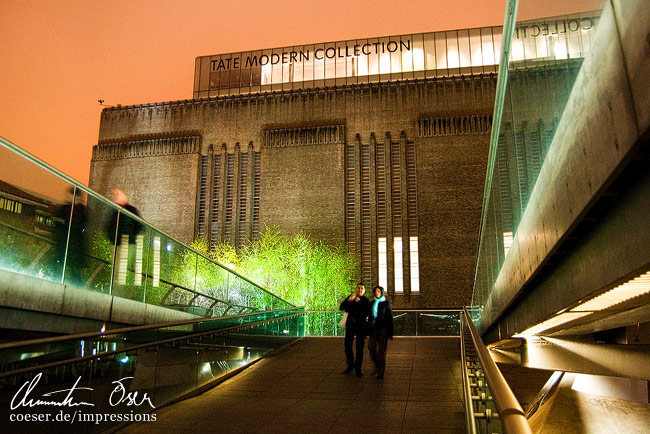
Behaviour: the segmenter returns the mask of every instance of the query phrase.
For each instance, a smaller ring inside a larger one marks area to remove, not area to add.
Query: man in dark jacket
[[[365,287],[363,283],[359,283],[356,288],[355,294],[350,295],[344,299],[340,306],[340,310],[347,312],[347,317],[345,337],[345,352],[348,365],[344,372],[346,374],[350,372],[354,369],[357,376],[362,376],[362,365],[363,361],[364,345],[370,311],[370,301],[363,295],[365,291]],[[352,348],[353,341],[356,336],[356,360]]]
[[[390,303],[385,297],[384,290],[381,286],[376,286],[373,290],[374,300],[371,307],[369,341],[368,346],[370,354],[376,368],[376,378],[383,379],[385,369],[387,346],[388,348],[388,339],[393,339],[394,330],[392,310]]]

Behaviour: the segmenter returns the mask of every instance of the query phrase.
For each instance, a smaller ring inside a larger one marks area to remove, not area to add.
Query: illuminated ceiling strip
[[[531,336],[565,323],[591,314],[591,312],[565,312],[549,319],[543,322],[531,327],[520,333],[513,336],[516,337]]]
[[[588,301],[582,303],[567,312],[561,313],[541,323],[535,325],[514,336],[515,337],[522,337],[535,335],[552,328],[585,316],[589,315],[594,312],[601,311],[631,299],[645,294],[650,293],[650,271],[649,271],[602,294]]]
[[[620,285],[598,296],[571,309],[572,312],[583,311],[601,311],[631,299],[645,294],[650,293],[650,271],[646,273]]]

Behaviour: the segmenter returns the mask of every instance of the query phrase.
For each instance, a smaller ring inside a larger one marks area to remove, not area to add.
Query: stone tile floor
[[[341,374],[345,367],[342,338],[305,338],[262,360],[228,380],[200,395],[157,410],[155,422],[132,424],[119,432],[126,433],[280,433],[284,434],[301,433],[361,434],[368,433],[426,433],[455,434],[465,433],[465,424],[460,371],[460,351],[458,338],[395,338],[389,345],[385,378],[379,381],[372,375],[372,363],[366,350],[362,377]]]

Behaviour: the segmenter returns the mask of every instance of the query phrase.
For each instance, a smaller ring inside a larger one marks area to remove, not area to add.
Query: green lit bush
[[[228,243],[215,244],[209,249],[205,241],[198,239],[190,246],[262,286],[275,295],[297,306],[304,306],[309,310],[336,310],[343,297],[351,292],[359,278],[359,262],[357,256],[349,252],[345,245],[331,245],[321,241],[314,241],[301,232],[291,236],[281,234],[279,230],[274,228],[267,228],[257,239],[238,251]],[[200,279],[210,280],[206,271],[199,270]],[[210,284],[204,287],[215,287]]]

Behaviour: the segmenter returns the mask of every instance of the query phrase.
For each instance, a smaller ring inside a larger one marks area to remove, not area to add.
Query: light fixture
[[[512,337],[523,337],[536,335],[547,330],[591,314],[597,312],[603,311],[634,298],[650,293],[650,270],[595,297],[581,303],[567,311],[563,310],[557,313],[556,315],[517,334]]]
[[[645,273],[614,288],[606,292],[571,309],[572,312],[585,311],[591,312],[604,310],[631,299],[645,294],[650,293],[650,272]]]

